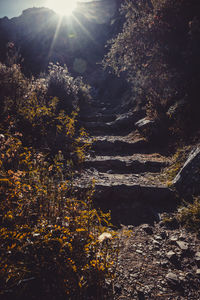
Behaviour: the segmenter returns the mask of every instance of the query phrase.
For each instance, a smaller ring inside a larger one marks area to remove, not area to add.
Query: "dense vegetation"
[[[59,65],[50,65],[48,74],[44,74],[39,78],[26,78],[21,71],[20,65],[11,63],[6,65],[1,63],[0,68],[1,111],[0,120],[0,236],[0,254],[1,266],[0,275],[0,299],[81,299],[93,297],[97,299],[102,298],[104,293],[105,278],[112,276],[111,268],[114,262],[114,255],[112,246],[113,232],[105,232],[110,224],[109,214],[105,214],[95,209],[92,202],[93,186],[81,192],[74,184],[75,171],[84,159],[86,153],[90,146],[87,133],[78,124],[78,108],[81,103],[90,99],[89,89],[80,78],[74,79],[68,72],[67,68]]]
[[[199,132],[200,128],[199,124],[200,106],[199,100],[200,62],[199,52],[200,46],[200,5],[199,1],[193,0],[137,0],[139,1],[125,0],[121,6],[121,14],[125,19],[122,31],[114,38],[108,42],[107,46],[109,50],[105,56],[103,62],[104,67],[119,75],[123,73],[131,84],[134,99],[133,106],[138,105],[145,107],[147,118],[155,122],[155,142],[157,146],[161,142],[169,149],[176,149],[177,160],[169,168],[168,172],[173,180],[183,164],[186,156],[185,149],[185,145],[196,144],[199,140]],[[199,198],[195,198],[193,203],[185,203],[177,214],[177,220],[183,225],[192,230],[198,231],[200,218],[199,207]],[[154,136],[152,127],[143,131],[147,139],[152,140]],[[178,153],[177,146],[182,148],[182,158],[179,157]],[[168,177],[165,173],[165,184]]]
[[[165,124],[165,128],[171,128],[170,133],[177,133],[180,140],[180,135],[191,136],[191,131],[199,128],[199,115],[200,111],[199,98],[200,62],[199,56],[200,38],[200,6],[199,1],[193,0],[189,1],[185,0],[162,0],[156,1],[145,0],[133,1],[127,0],[122,5],[121,12],[125,17],[125,21],[122,32],[109,42],[109,51],[104,59],[104,67],[110,67],[118,75],[124,72],[132,85],[132,89],[134,94],[135,102],[146,106],[147,117],[158,120],[157,124]]]

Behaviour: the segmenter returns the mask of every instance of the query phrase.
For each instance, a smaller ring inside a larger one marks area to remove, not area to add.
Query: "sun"
[[[55,11],[57,13],[61,15],[71,15],[76,8],[77,4],[77,0],[47,0],[46,6],[51,9]]]

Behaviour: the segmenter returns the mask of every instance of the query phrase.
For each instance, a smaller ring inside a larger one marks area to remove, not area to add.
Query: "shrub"
[[[183,166],[191,150],[191,146],[185,146],[181,148],[178,148],[171,158],[170,157],[171,162],[170,165],[163,169],[160,179],[162,182],[167,183],[168,186],[172,186],[173,182],[173,181]]]
[[[88,298],[90,294],[97,299],[101,299],[106,276],[112,277],[111,267],[114,262],[113,239],[117,234],[110,232],[109,237],[105,242],[100,238],[101,234],[106,231],[111,224],[109,215],[95,209],[92,202],[93,187],[82,192],[73,184],[73,166],[70,161],[66,162],[60,151],[53,159],[29,147],[23,147],[21,134],[10,135],[1,136],[0,155],[0,246],[0,253],[1,264],[0,281],[3,288],[2,295],[6,300],[6,291],[10,290],[10,296],[19,299],[26,297],[33,299],[53,299],[57,298],[80,299]]]
[[[17,103],[19,99],[24,98],[27,93],[28,89],[28,81],[22,73],[20,67],[20,66],[15,64],[8,67],[0,62],[0,108],[1,106],[0,115],[2,119],[6,111],[9,113],[16,114],[16,110],[15,105],[10,106],[12,105],[10,104],[11,98],[14,103]]]
[[[8,67],[0,65],[3,71],[0,83],[4,111],[1,116],[0,123],[1,132],[0,137],[0,258],[1,262],[0,279],[1,290],[0,298],[5,299],[103,299],[105,295],[105,279],[113,276],[112,265],[116,262],[117,250],[114,246],[116,233],[111,230],[110,215],[94,208],[92,200],[94,189],[92,182],[90,188],[80,189],[74,179],[74,172],[83,160],[90,146],[87,133],[77,123],[78,109],[67,115],[58,98],[51,96],[47,97],[48,86],[46,77],[43,79],[25,78],[21,72],[20,67],[15,65]],[[79,92],[78,84],[79,80],[75,81],[70,77],[69,94],[78,100]]]
[[[83,83],[82,79],[79,76],[75,79],[70,75],[66,66],[63,67],[58,64],[49,63],[49,71],[46,82],[47,86],[47,96],[58,97],[60,100],[58,108],[67,111],[65,112],[70,112],[85,101],[90,99],[89,88],[87,85]]]
[[[199,232],[200,226],[200,198],[195,198],[193,202],[194,203],[186,203],[186,205],[180,208],[176,216],[179,222],[184,226],[190,230],[193,231]]]
[[[196,127],[200,109],[199,102],[199,89],[198,84],[200,76],[200,62],[198,52],[200,44],[200,19],[199,21],[200,5],[196,0],[186,1],[188,0],[167,0],[151,1],[143,0],[135,1],[127,0],[122,4],[121,13],[125,16],[125,20],[122,32],[115,38],[108,43],[109,50],[103,61],[103,65],[112,69],[118,75],[124,71],[127,75],[128,80],[132,83],[133,93],[137,102],[142,102],[146,107],[146,112],[150,118],[162,119],[164,123],[169,118],[165,115],[170,106],[174,105],[177,101],[186,100],[185,110],[182,113],[182,122],[176,124],[176,120],[172,121],[174,128],[178,126],[185,129],[185,134],[192,125]]]
[[[67,70],[58,65],[51,64],[48,75],[44,74],[44,78],[26,78],[22,73],[19,65],[14,65],[10,67],[1,64],[0,69],[1,73],[0,78],[0,82],[2,106],[1,126],[10,132],[15,130],[22,133],[23,141],[26,145],[30,145],[36,148],[47,149],[54,154],[61,150],[66,158],[70,159],[70,153],[73,153],[74,162],[80,161],[84,157],[83,153],[85,149],[89,147],[89,143],[81,140],[80,135],[86,139],[87,135],[83,128],[77,125],[78,113],[79,112],[78,103],[90,98],[89,91],[80,78],[75,79],[69,75]],[[66,112],[69,111],[69,102],[73,109],[73,101],[75,101],[76,105],[70,115]],[[64,97],[59,100],[58,95]]]

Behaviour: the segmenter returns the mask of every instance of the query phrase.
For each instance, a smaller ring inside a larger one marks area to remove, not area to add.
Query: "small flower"
[[[98,239],[101,243],[102,242],[105,240],[113,238],[111,237],[113,236],[109,233],[105,232],[99,236]]]

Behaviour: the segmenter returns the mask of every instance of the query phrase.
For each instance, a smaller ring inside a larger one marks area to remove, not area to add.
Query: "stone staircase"
[[[140,118],[144,117],[144,111],[136,111],[128,114],[118,115],[105,107],[101,108],[96,107],[96,111],[88,111],[82,118],[82,123],[93,139],[92,150],[83,165],[83,169],[79,178],[79,186],[86,187],[94,178],[95,182],[95,201],[99,207],[106,211],[111,210],[112,221],[117,224],[138,224],[144,222],[152,222],[159,219],[159,213],[176,208],[176,200],[173,192],[164,184],[160,180],[160,171],[170,163],[170,159],[157,152],[155,148],[138,133],[134,125]]]

